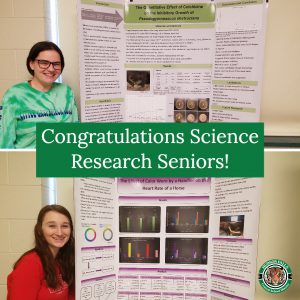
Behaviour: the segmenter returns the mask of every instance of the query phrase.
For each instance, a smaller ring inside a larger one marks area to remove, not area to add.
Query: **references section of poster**
[[[240,121],[247,122],[259,121],[263,60],[265,31],[266,9],[265,1],[258,0],[250,1],[234,1],[224,0],[222,1],[216,1],[216,22],[215,45],[213,80],[212,113],[212,121],[236,122]]]

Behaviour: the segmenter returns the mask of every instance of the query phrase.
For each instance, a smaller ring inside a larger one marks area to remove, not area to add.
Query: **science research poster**
[[[126,299],[210,299],[225,299],[231,296],[240,299],[249,299],[249,295],[254,295],[255,276],[256,265],[252,263],[256,258],[258,219],[261,180],[256,178],[123,178],[116,179],[101,178],[77,178],[75,182],[77,249],[76,259],[77,285],[77,299]]]
[[[259,120],[262,70],[266,14],[266,1],[159,1],[114,1],[104,2],[83,0],[78,2],[81,100],[82,121],[87,122],[212,122],[216,121],[233,122],[255,122]],[[198,299],[254,299],[257,242],[258,220],[261,185],[261,180],[253,178],[79,178],[75,180],[76,224],[76,299],[156,299],[189,300]]]
[[[162,1],[116,1],[102,2],[90,0],[83,0],[78,2],[79,48],[80,67],[81,117],[84,122],[173,122],[207,122],[211,121],[242,122],[253,122],[259,120],[261,86],[266,16],[266,2],[261,0],[227,1]]]

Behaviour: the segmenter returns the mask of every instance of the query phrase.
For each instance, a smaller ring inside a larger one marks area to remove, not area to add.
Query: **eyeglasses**
[[[62,69],[62,67],[61,62],[51,62],[47,60],[42,60],[36,59],[37,63],[38,61],[38,66],[42,69],[47,69],[52,65],[54,70],[58,71]]]

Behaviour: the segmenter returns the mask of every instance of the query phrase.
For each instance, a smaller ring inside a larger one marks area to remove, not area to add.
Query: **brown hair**
[[[61,73],[63,70],[65,65],[64,58],[63,54],[61,50],[55,43],[48,41],[42,41],[33,45],[29,52],[26,62],[27,69],[32,76],[34,76],[34,72],[31,68],[30,66],[30,62],[32,62],[36,59],[40,52],[48,50],[53,50],[57,52],[60,56],[61,62]]]
[[[71,215],[67,209],[60,205],[47,205],[41,209],[38,215],[37,222],[34,229],[35,241],[35,247],[23,254],[15,264],[14,269],[22,258],[22,257],[31,252],[36,252],[41,260],[44,271],[45,277],[46,282],[48,287],[53,288],[58,288],[60,284],[57,278],[55,268],[56,263],[58,263],[61,269],[62,277],[65,282],[68,283],[70,289],[74,289],[75,283],[75,242],[73,234],[73,225]],[[71,232],[70,237],[68,241],[59,251],[55,259],[52,254],[44,235],[42,229],[42,225],[45,215],[51,211],[57,212],[67,217],[70,223]]]

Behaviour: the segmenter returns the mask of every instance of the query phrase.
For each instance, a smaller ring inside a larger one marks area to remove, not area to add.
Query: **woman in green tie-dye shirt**
[[[13,86],[5,93],[2,104],[3,105],[0,138],[0,148],[35,148],[36,144],[36,123],[41,122],[78,122],[78,116],[73,93],[69,86],[55,82],[62,72],[64,67],[64,58],[62,53],[58,46],[51,42],[45,41],[35,44],[30,51],[27,60],[27,69],[33,77],[30,81],[17,84]]]

